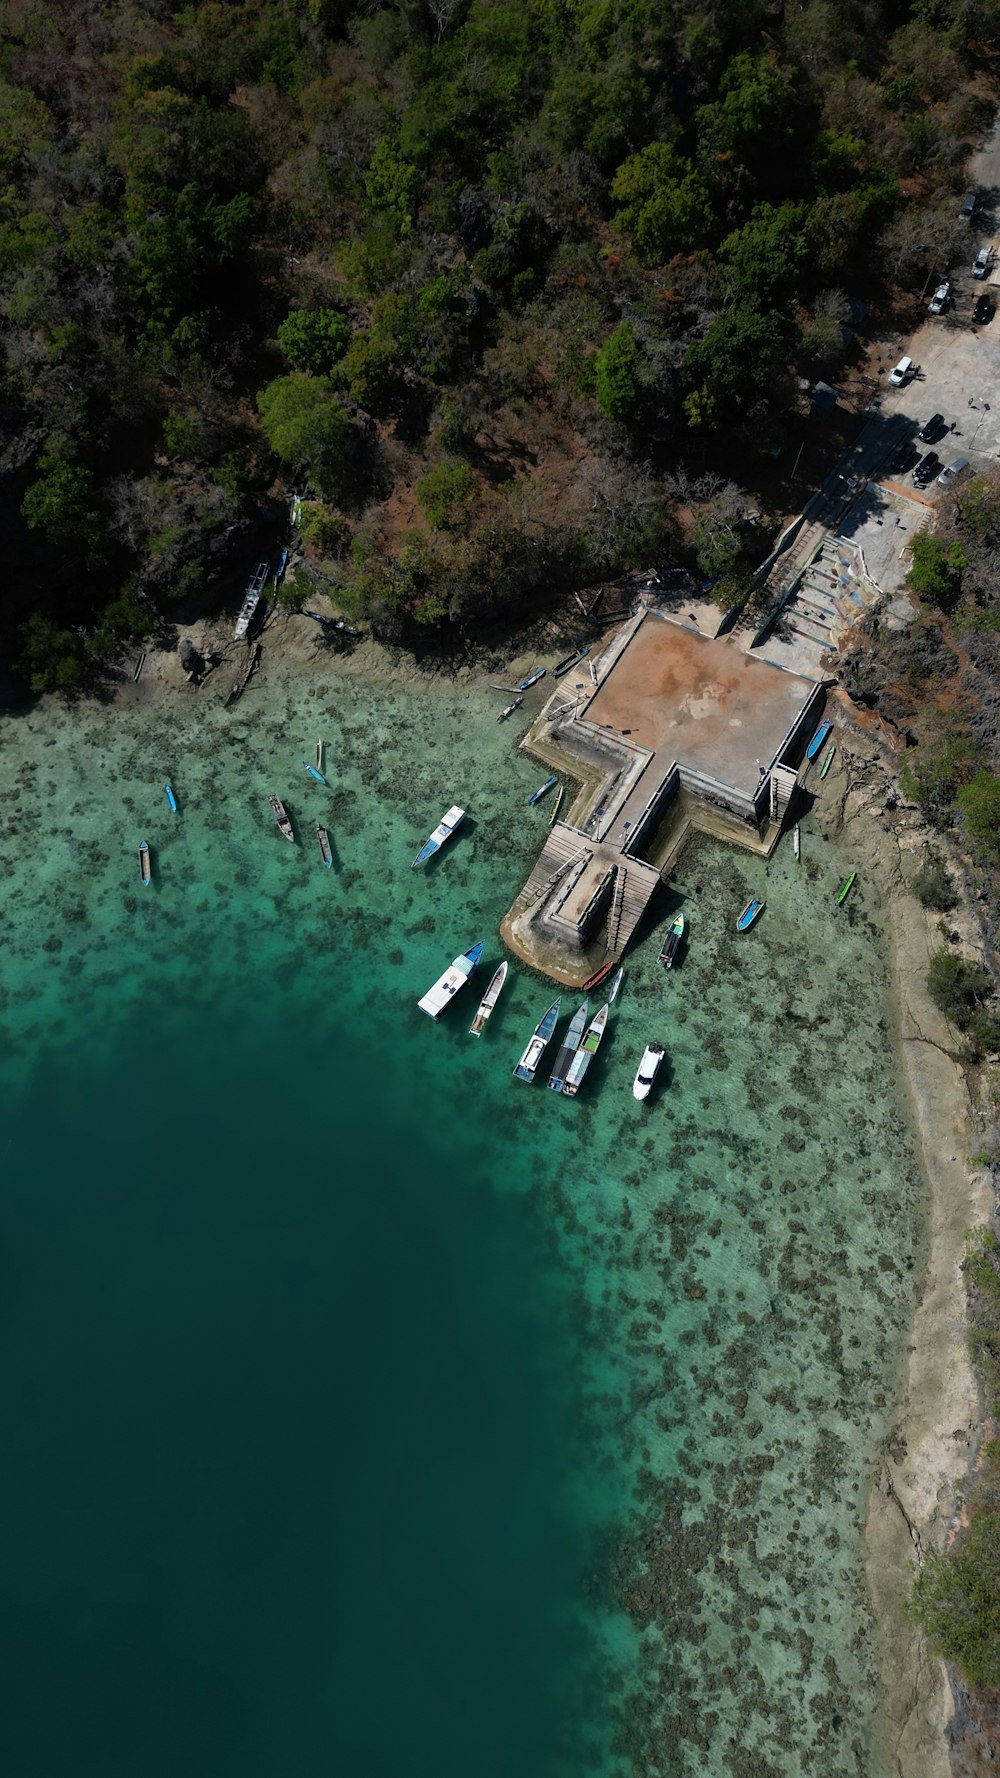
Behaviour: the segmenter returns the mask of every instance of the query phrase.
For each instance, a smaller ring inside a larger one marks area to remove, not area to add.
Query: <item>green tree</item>
[[[350,329],[345,317],[333,308],[293,310],[278,327],[278,341],[282,352],[295,369],[323,376],[344,356],[350,337]]]
[[[380,223],[390,219],[400,235],[405,237],[410,233],[420,177],[417,169],[401,152],[398,135],[390,134],[382,137],[376,145],[365,179],[365,192],[368,210],[373,222]]]
[[[15,662],[17,670],[35,694],[57,690],[70,691],[80,686],[86,674],[80,642],[72,632],[59,626],[48,616],[37,611],[20,626],[18,632],[19,648]]]
[[[787,309],[789,298],[795,292],[807,248],[804,229],[805,213],[801,207],[788,202],[778,207],[765,203],[755,206],[749,222],[722,241],[718,255],[728,268],[731,287],[742,305],[755,304],[763,313],[774,307]]]
[[[749,302],[721,312],[703,337],[688,348],[681,371],[689,391],[684,404],[689,423],[695,428],[707,427],[750,406],[768,388],[783,344],[784,331],[780,317],[774,313],[765,313]]]
[[[1000,778],[987,770],[979,770],[957,794],[957,803],[963,827],[974,843],[975,850],[991,862],[1000,860]]]
[[[968,1684],[975,1687],[1000,1687],[1000,1514],[993,1508],[979,1507],[957,1542],[946,1550],[930,1548],[916,1577],[912,1598],[913,1614],[938,1654],[959,1668]]]
[[[257,403],[265,436],[272,450],[292,467],[310,472],[321,492],[334,488],[343,465],[351,425],[348,415],[327,378],[314,378],[303,372],[293,372],[272,382],[257,395]]]
[[[981,1007],[993,988],[992,974],[982,964],[942,947],[931,957],[926,979],[928,993],[939,1010],[960,1029],[965,1029],[974,1012]]]
[[[467,463],[460,461],[438,463],[417,482],[416,493],[428,523],[433,530],[452,527],[459,523],[473,498],[474,480],[472,472]]]
[[[965,737],[956,737],[936,744],[924,743],[904,761],[899,780],[904,794],[917,803],[926,814],[940,826],[948,820],[959,785],[967,778],[974,753],[972,745]]]
[[[623,426],[634,424],[640,415],[645,399],[642,377],[642,354],[633,328],[629,322],[622,321],[595,357],[593,367],[594,389],[599,410],[606,419]]]
[[[947,610],[955,603],[960,593],[961,575],[967,564],[967,553],[962,544],[956,541],[948,545],[939,535],[918,531],[913,538],[911,546],[911,566],[906,576],[907,584],[923,601],[941,610]]]
[[[95,480],[91,470],[70,461],[56,449],[47,446],[40,455],[37,466],[39,474],[26,491],[20,508],[29,528],[42,531],[51,543],[63,550],[82,550],[89,561],[101,557],[105,544],[104,521],[97,505]]]
[[[617,170],[611,185],[612,197],[619,207],[615,217],[616,225],[631,235],[639,258],[644,265],[660,264],[703,239],[711,225],[711,208],[707,186],[691,164],[665,142],[655,142],[629,157]]]

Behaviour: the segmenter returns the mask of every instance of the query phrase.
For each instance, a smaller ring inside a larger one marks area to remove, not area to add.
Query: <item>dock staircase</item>
[[[606,948],[607,952],[617,954],[624,910],[628,875],[627,867],[624,863],[615,866],[615,880],[612,903],[608,921]]]

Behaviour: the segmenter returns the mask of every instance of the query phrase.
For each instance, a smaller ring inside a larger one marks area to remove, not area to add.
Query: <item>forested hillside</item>
[[[306,545],[347,608],[397,636],[414,624],[460,623],[690,547],[707,573],[737,578],[763,542],[747,518],[807,379],[837,374],[865,312],[886,312],[949,251],[966,153],[992,113],[990,68],[1000,37],[1000,0],[816,0],[795,7],[743,0],[448,0],[382,5],[344,0],[22,0],[6,0],[0,66],[0,306],[5,640],[33,689],[74,685],[127,636],[213,597],[279,530],[278,491],[303,492]]]

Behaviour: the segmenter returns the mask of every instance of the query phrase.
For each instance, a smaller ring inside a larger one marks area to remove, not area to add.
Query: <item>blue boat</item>
[[[164,785],[164,794],[170,809],[174,813],[178,813],[178,807],[175,795],[169,782]]]
[[[288,548],[282,548],[278,564],[274,576],[274,582],[275,588],[279,586],[284,574],[288,558]]]
[[[325,786],[327,785],[327,781],[322,773],[314,765],[303,759],[302,764],[307,773],[318,783]]]
[[[519,683],[515,689],[519,692],[524,692],[545,676],[546,670],[544,667],[537,670]]]
[[[423,845],[414,859],[411,868],[415,868],[422,864],[439,851],[441,847],[459,827],[464,819],[465,810],[454,804],[445,814],[440,822]]]
[[[765,905],[764,901],[753,897],[746,905],[738,917],[737,924],[737,931],[748,931],[763,911]]]
[[[513,1072],[515,1077],[530,1084],[533,1080],[539,1062],[544,1051],[554,1032],[561,1006],[561,1000],[557,998],[549,1008],[537,1026]]]
[[[559,1093],[563,1092],[566,1075],[583,1038],[589,1011],[588,1002],[585,1000],[578,1009],[570,1023],[560,1048],[548,1083],[551,1089]]]
[[[816,757],[831,731],[832,725],[829,721],[821,725],[808,744],[805,758],[811,762]]]
[[[546,780],[528,799],[529,805],[537,804],[557,781],[555,775],[550,775]]]

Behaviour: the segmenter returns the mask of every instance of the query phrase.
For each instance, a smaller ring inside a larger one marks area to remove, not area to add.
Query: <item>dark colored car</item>
[[[942,414],[938,413],[933,415],[918,433],[919,441],[926,443],[934,443],[946,432],[947,428]]]
[[[995,312],[995,306],[989,296],[983,294],[977,300],[973,313],[973,323],[984,325],[991,321]]]
[[[937,454],[932,451],[922,458],[913,471],[913,481],[916,486],[922,487],[927,485],[935,478],[941,467],[941,461]]]
[[[912,440],[908,439],[894,450],[887,463],[887,471],[891,474],[897,474],[905,472],[912,465],[916,452],[915,446]]]

